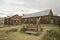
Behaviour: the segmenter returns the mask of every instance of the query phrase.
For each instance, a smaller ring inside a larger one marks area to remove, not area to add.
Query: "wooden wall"
[[[9,18],[7,17],[6,19],[5,17],[4,24],[9,25],[16,25],[21,24],[21,16],[15,15],[13,16]]]

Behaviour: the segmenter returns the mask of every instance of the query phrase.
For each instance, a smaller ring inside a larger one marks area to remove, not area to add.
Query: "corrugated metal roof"
[[[43,11],[30,14],[25,14],[21,17],[24,18],[28,18],[35,17],[42,16],[49,15],[49,12],[52,10],[47,10]]]

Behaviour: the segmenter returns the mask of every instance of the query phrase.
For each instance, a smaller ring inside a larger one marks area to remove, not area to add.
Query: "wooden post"
[[[41,18],[41,17],[37,18],[36,17],[36,22],[37,30],[40,30],[37,28],[39,28],[38,24],[39,26],[39,22]],[[41,26],[40,25],[40,27],[41,27]]]

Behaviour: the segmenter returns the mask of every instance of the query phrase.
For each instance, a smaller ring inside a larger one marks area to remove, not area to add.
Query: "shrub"
[[[43,28],[40,28],[41,33],[43,30]]]
[[[16,32],[18,30],[16,29],[11,29],[10,32]]]
[[[5,31],[5,33],[13,32],[17,32],[17,29],[12,29]]]
[[[43,40],[60,40],[60,29],[56,29],[58,30],[52,30],[48,31],[46,35],[44,36]]]
[[[39,31],[38,33],[34,34],[35,36],[39,36],[40,35]]]
[[[21,28],[20,32],[21,32],[25,33],[26,29],[24,28],[25,27]]]

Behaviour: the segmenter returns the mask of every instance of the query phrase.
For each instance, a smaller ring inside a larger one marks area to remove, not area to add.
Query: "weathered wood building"
[[[20,16],[16,14],[16,15],[9,17],[9,16],[4,18],[4,24],[7,25],[16,25],[21,24],[21,16]]]
[[[35,12],[35,13],[31,13],[31,14],[25,14],[23,16],[20,16],[16,14],[16,15],[10,17],[9,16],[4,19],[4,24],[6,24],[6,25],[17,25],[17,24],[23,24],[23,21],[26,24],[30,23],[30,24],[35,24],[36,23],[36,20],[37,18],[41,17],[41,21],[39,23],[52,23],[52,24],[57,24],[58,23],[58,21],[60,19],[60,17],[57,16],[54,16],[54,14],[53,13],[52,10],[45,10],[45,11]],[[29,19],[26,22],[25,19]],[[31,21],[29,22],[29,20]],[[24,21],[25,21],[25,22]]]
[[[22,18],[23,18],[23,20],[24,22],[24,19],[28,19],[25,23],[28,23],[28,21],[30,18],[30,23],[36,23],[36,18],[37,18],[41,17],[41,21],[38,23],[54,23],[54,18],[53,20],[54,16],[52,10],[46,10],[44,11],[39,12],[30,14],[24,14]],[[31,21],[32,20],[34,21]]]
[[[25,26],[24,26],[26,30],[27,33],[32,33],[33,30],[33,33],[36,32],[40,31],[41,26],[39,25],[42,23],[49,23],[53,24],[54,22],[53,16],[54,18],[52,10],[46,10],[44,11],[43,11],[35,13],[29,14],[25,14],[22,16],[22,20],[23,24],[27,25]]]

